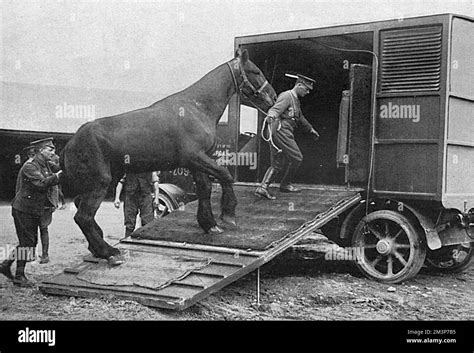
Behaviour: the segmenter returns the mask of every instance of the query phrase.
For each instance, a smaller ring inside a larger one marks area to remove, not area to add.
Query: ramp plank
[[[183,276],[172,281],[162,288],[153,289],[148,285],[107,285],[81,280],[85,272],[100,267],[105,278],[111,273],[105,262],[89,255],[85,257],[83,262],[40,284],[41,291],[49,294],[88,297],[112,296],[136,301],[148,306],[177,310],[182,310],[256,269],[296,243],[299,239],[320,227],[333,218],[359,201],[361,196],[356,190],[337,189],[333,190],[319,189],[306,190],[300,195],[284,195],[275,203],[267,201],[256,200],[253,194],[254,187],[240,186],[235,188],[237,196],[245,210],[239,213],[240,227],[236,230],[227,232],[218,236],[203,235],[195,220],[195,205],[191,204],[185,211],[175,212],[168,216],[139,229],[133,235],[148,235],[147,239],[127,238],[116,244],[126,257],[146,259],[160,258],[164,259],[178,257],[208,260],[203,268],[195,269]],[[134,274],[127,274],[131,278],[140,278],[143,283],[143,272],[139,267],[134,269]],[[221,196],[216,191],[213,195],[214,204]],[[149,261],[145,261],[145,267],[149,267]],[[96,274],[101,277],[101,272]]]

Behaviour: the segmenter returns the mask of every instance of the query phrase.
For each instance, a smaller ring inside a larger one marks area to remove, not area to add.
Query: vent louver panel
[[[414,91],[428,91],[439,90],[440,84],[441,66],[442,26],[431,27],[401,30],[394,30],[382,32],[381,43],[382,50],[381,61],[381,68],[380,89],[382,93]]]

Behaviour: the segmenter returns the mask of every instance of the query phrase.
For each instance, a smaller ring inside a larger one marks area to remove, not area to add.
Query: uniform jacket
[[[299,98],[293,94],[291,90],[283,92],[279,95],[275,104],[268,110],[268,115],[274,118],[278,118],[280,120],[281,128],[293,130],[296,126],[301,126],[305,132],[311,132],[312,126],[306,119],[303,114],[301,110]]]
[[[56,186],[59,182],[57,175],[52,173],[51,169],[48,164],[39,157],[36,157],[32,160],[24,163],[19,172],[17,180],[16,193],[12,203],[12,207],[19,211],[40,216],[42,215],[45,207],[58,207],[58,187]]]
[[[134,193],[138,191],[149,193],[153,193],[153,183],[160,181],[156,172],[147,172],[145,173],[126,173],[120,181],[124,186],[125,192],[130,193]]]

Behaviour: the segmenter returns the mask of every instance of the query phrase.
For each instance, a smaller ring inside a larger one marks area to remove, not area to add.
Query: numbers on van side
[[[190,171],[186,168],[177,168],[173,170],[172,173],[173,176],[188,176],[190,175]]]

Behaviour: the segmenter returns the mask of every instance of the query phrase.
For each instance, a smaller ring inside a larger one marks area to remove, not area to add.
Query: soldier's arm
[[[45,190],[50,187],[59,184],[59,178],[57,173],[47,177],[44,177],[40,170],[32,163],[28,162],[23,165],[22,172],[30,181],[35,187],[41,190]]]
[[[61,169],[60,167],[59,160],[59,156],[55,154],[50,162],[49,160],[48,163],[52,171],[56,173],[57,172]]]
[[[313,128],[313,127],[307,120],[304,116],[304,115],[301,114],[300,118],[298,119],[299,121],[299,123],[304,132],[310,133]]]
[[[319,137],[319,135],[318,133],[314,128],[307,120],[303,115],[301,115],[299,121],[300,126],[302,127],[304,131],[313,135],[316,141]]]
[[[125,174],[119,181],[116,187],[115,193],[114,206],[117,208],[121,207],[120,206],[120,196],[123,188],[123,184],[125,181]]]
[[[281,114],[287,110],[291,103],[291,96],[290,98],[288,93],[283,93],[278,96],[277,100],[273,106],[269,109],[268,114],[270,117],[275,118],[279,117]]]
[[[155,202],[158,202],[159,196],[159,177],[157,172],[152,172],[152,181],[154,188],[154,198]]]

